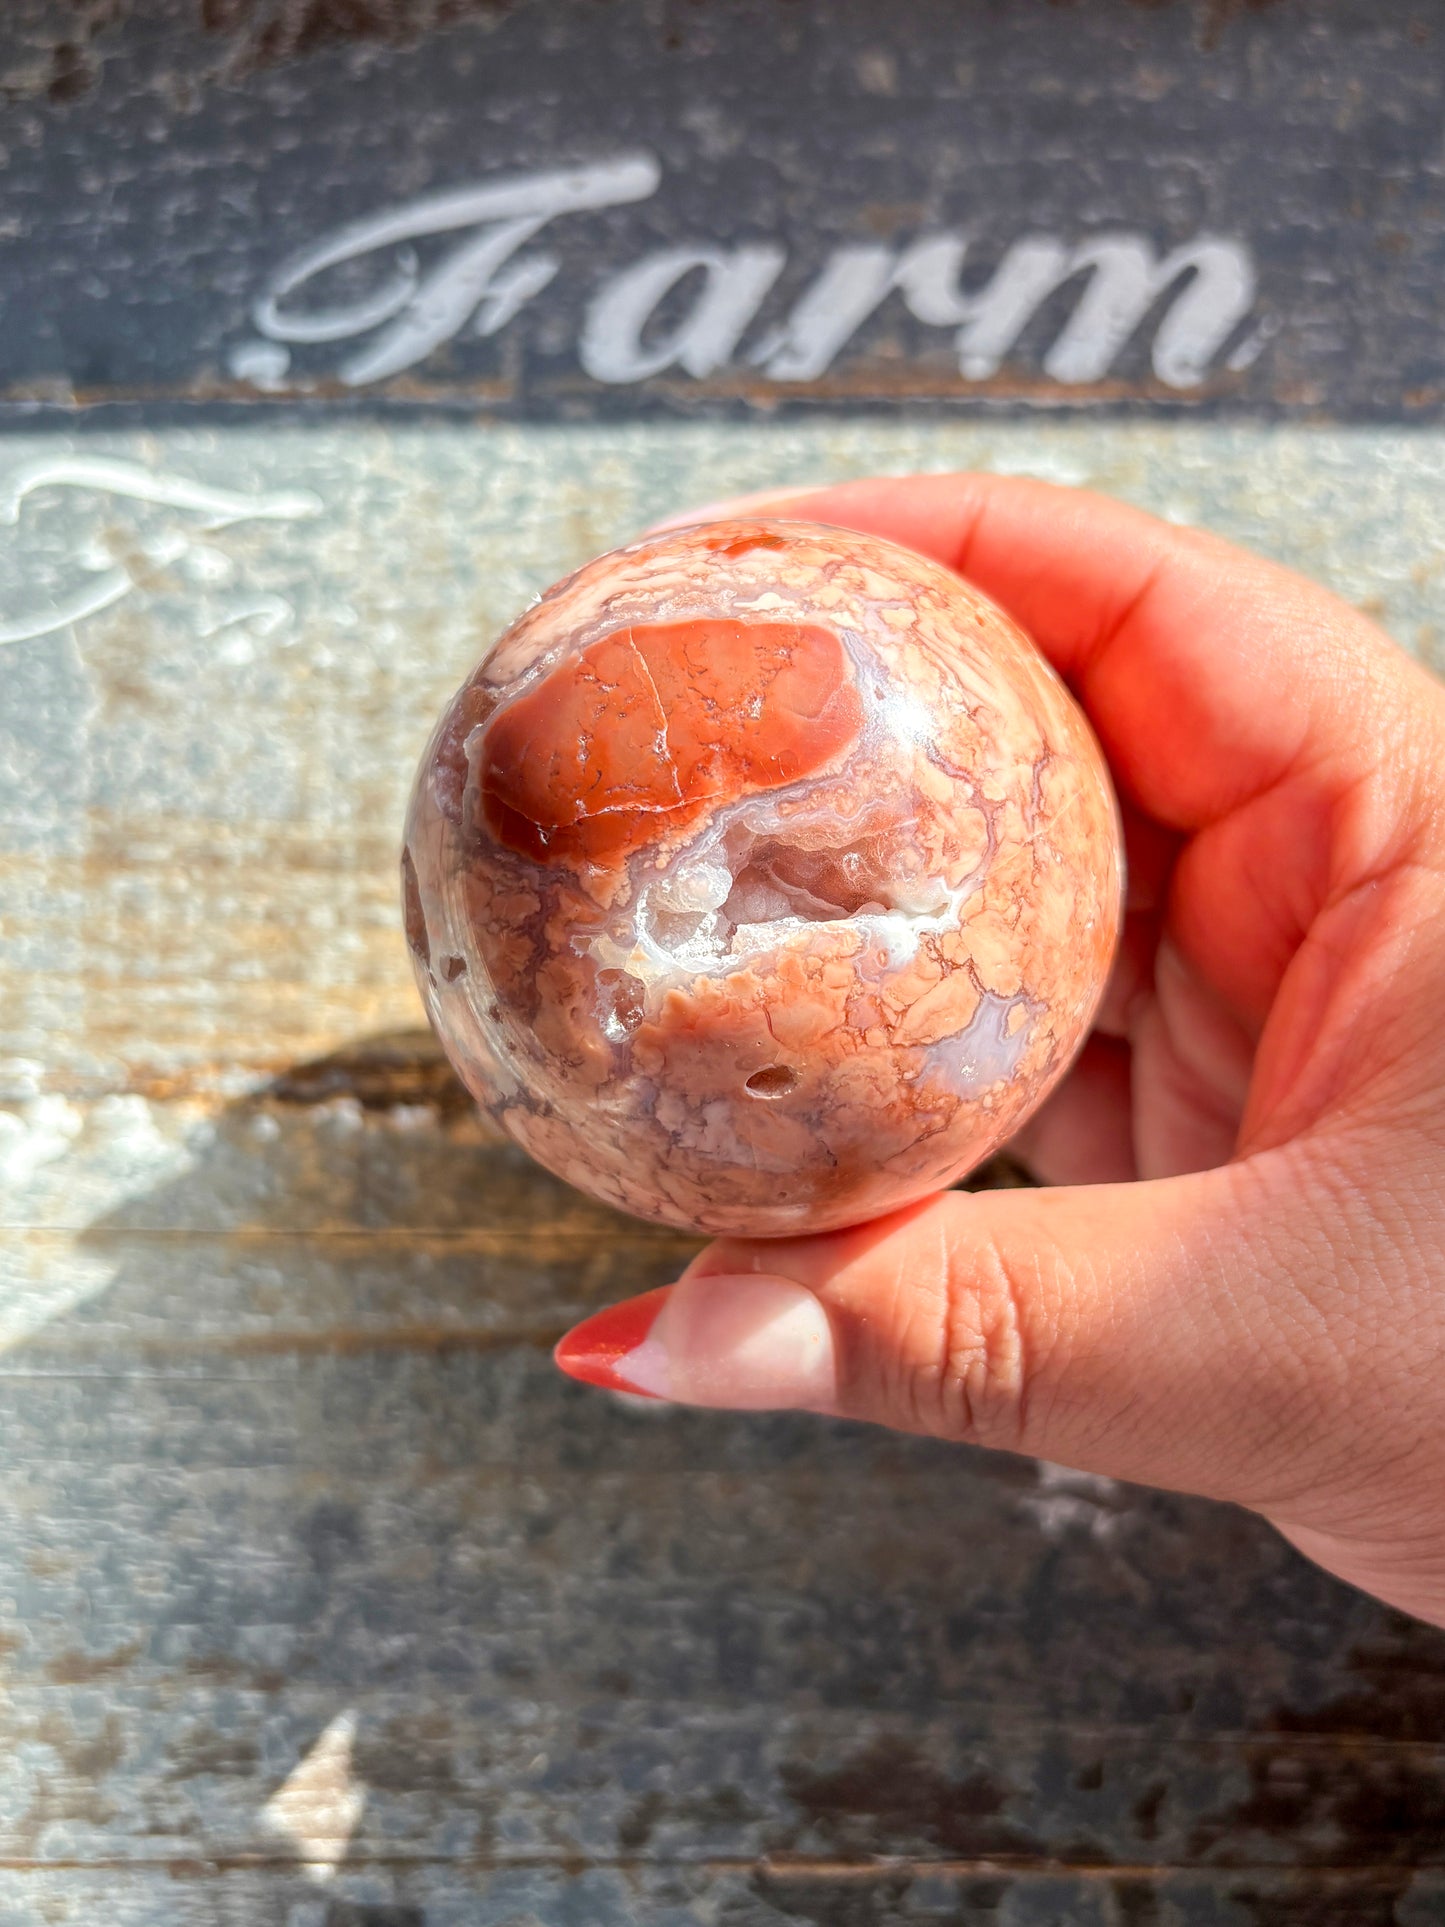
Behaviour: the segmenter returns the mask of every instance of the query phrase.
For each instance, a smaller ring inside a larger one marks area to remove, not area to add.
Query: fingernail
[[[829,1412],[836,1398],[836,1352],[826,1312],[816,1295],[791,1280],[753,1274],[692,1278],[596,1314],[563,1338],[554,1356],[563,1371],[589,1383],[686,1404],[733,1410],[800,1409]]]
[[[681,527],[725,519],[744,513],[760,512],[818,492],[824,484],[811,483],[804,485],[754,491],[700,505],[656,521],[643,530],[645,536]]]
[[[596,1313],[564,1335],[554,1350],[555,1362],[564,1373],[583,1382],[609,1390],[651,1397],[668,1396],[638,1379],[648,1375],[649,1336],[671,1290],[665,1286]]]

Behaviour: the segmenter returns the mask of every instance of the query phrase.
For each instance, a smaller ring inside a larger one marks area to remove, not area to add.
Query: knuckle
[[[955,1248],[948,1269],[938,1341],[937,1376],[944,1404],[952,1416],[951,1432],[967,1440],[1006,1450],[1022,1450],[1029,1427],[1030,1411],[1043,1363],[1028,1310],[1038,1299],[1038,1280],[1032,1264],[1022,1266],[992,1241],[986,1239]]]

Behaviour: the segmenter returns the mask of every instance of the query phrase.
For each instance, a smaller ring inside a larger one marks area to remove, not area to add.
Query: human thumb
[[[1036,1455],[1109,1475],[1266,1505],[1302,1471],[1289,1460],[1317,1435],[1322,1391],[1341,1376],[1328,1338],[1332,1253],[1322,1210],[1310,1201],[1307,1162],[1291,1147],[1218,1169],[1155,1181],[1091,1187],[943,1194],[896,1215],[838,1233],[781,1241],[720,1240],[700,1255],[678,1283],[597,1314],[563,1338],[556,1357],[564,1372],[593,1383],[688,1404],[735,1409],[800,1408]]]

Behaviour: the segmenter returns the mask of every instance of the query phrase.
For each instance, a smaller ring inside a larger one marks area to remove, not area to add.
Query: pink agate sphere
[[[1121,909],[1118,819],[1103,758],[1079,709],[1030,641],[1005,615],[942,566],[880,539],[800,522],[737,519],[652,536],[592,562],[542,596],[503,636],[450,704],[423,759],[412,798],[403,861],[406,926],[419,986],[445,1050],[475,1097],[533,1157],[581,1189],[629,1212],[689,1229],[767,1236],[820,1230],[864,1220],[948,1185],[993,1152],[1053,1088],[1087,1033],[1111,962]]]

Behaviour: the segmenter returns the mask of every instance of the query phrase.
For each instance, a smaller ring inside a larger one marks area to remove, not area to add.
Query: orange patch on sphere
[[[614,867],[665,832],[685,828],[714,806],[816,774],[852,745],[862,725],[862,707],[846,653],[836,633],[814,625],[702,619],[674,623],[636,624],[610,633],[559,664],[539,684],[494,714],[482,737],[478,780],[486,821],[500,842],[540,862]]]

